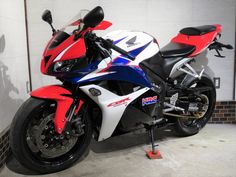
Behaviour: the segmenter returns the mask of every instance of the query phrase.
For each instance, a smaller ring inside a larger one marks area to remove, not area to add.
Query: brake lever
[[[107,57],[108,57],[112,59],[112,58],[109,52],[106,48],[102,47],[99,42],[95,42],[97,46],[106,58]]]

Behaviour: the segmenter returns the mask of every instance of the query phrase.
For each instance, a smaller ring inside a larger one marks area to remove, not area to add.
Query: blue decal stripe
[[[113,61],[112,64],[121,64],[125,65],[129,63],[131,61],[125,57],[127,56],[122,55],[120,56]],[[135,57],[143,51],[151,42],[151,41],[149,42],[143,46],[142,46],[131,51],[129,51],[130,54]]]
[[[112,66],[106,71],[109,72],[113,72],[106,75],[100,76],[99,76],[85,80],[81,81],[78,80],[80,79],[75,80],[77,79],[72,80],[75,82],[76,80],[77,84],[95,81],[104,80],[118,80],[125,81],[133,83],[147,87],[151,88],[151,85],[148,79],[139,72],[137,72],[134,68],[127,66],[122,66],[116,65],[118,66]]]
[[[113,64],[120,64],[125,65],[129,63],[131,61],[124,58],[120,57],[116,58],[112,63]]]
[[[114,41],[113,40],[113,44],[117,44],[118,43],[127,37],[128,36],[124,37],[118,40]]]
[[[135,57],[143,51],[152,41],[149,42],[143,46],[140,47],[131,51],[129,51],[130,54]]]

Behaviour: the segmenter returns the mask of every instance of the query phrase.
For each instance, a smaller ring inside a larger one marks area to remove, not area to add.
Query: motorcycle
[[[205,125],[213,113],[216,100],[216,91],[213,81],[206,73],[204,68],[198,71],[191,65],[198,62],[196,57],[207,49],[214,50],[218,53],[217,57],[223,57],[220,52],[224,48],[232,50],[233,46],[223,44],[218,41],[221,35],[222,26],[218,24],[184,28],[164,47],[160,49],[157,40],[146,32],[120,30],[111,32],[103,37],[98,37],[93,31],[98,30],[104,30],[111,26],[111,22],[103,20],[104,16],[103,9],[98,6],[86,14],[83,18],[78,15],[64,27],[60,30],[55,30],[52,24],[52,16],[50,11],[46,9],[41,18],[50,25],[53,34],[45,49],[41,62],[41,73],[56,77],[62,85],[48,85],[30,92],[30,98],[19,108],[12,122],[10,134],[10,143],[13,154],[22,165],[30,169],[43,173],[55,172],[68,168],[83,156],[89,145],[92,138],[98,141],[102,141],[108,138],[137,130],[143,128],[147,129],[150,134],[153,152],[155,152],[153,129],[173,124],[180,136],[189,136],[198,133]]]

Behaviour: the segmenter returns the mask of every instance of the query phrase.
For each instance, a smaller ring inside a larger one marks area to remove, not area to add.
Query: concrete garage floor
[[[42,175],[45,177],[132,177],[159,177],[157,176],[166,177],[236,177],[236,125],[217,125],[209,124],[198,134],[194,136],[182,138],[176,137],[174,133],[169,130],[159,130],[158,133],[160,134],[157,140],[163,159],[155,160],[146,159],[144,150],[151,146],[145,146],[146,136],[144,133],[137,133],[128,134],[118,137],[112,138],[106,141],[99,143],[93,142],[89,154],[83,161],[68,169],[58,173],[46,175]],[[19,177],[31,175],[40,177],[41,176],[22,168],[14,158],[10,158],[6,166],[0,173],[0,177]]]

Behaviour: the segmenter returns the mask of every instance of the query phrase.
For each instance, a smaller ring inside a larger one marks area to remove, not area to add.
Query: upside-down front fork
[[[33,97],[44,99],[55,100],[57,104],[57,107],[55,115],[54,120],[55,131],[59,134],[61,134],[64,130],[66,126],[72,119],[73,115],[76,115],[80,109],[84,102],[81,100],[74,98],[71,92],[62,86],[60,85],[51,85],[49,86],[45,86],[36,90],[33,91],[29,94]]]
[[[77,99],[79,98],[75,98],[68,112],[67,121],[64,129],[66,130],[69,129],[70,131],[72,123],[74,127],[75,127],[78,134],[81,134],[83,130],[81,126],[82,126],[80,118],[79,118],[75,120],[73,120],[74,117],[78,115],[79,110],[80,110],[84,103],[84,101],[82,100]]]

